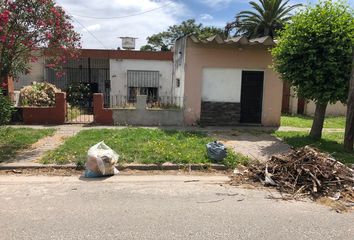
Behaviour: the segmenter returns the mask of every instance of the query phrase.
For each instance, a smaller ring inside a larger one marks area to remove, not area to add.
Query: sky
[[[193,18],[204,25],[209,26],[224,27],[227,22],[233,20],[234,16],[240,11],[250,9],[249,0],[56,0],[57,4],[63,7],[68,14],[72,16],[73,22],[75,30],[81,34],[83,48],[98,49],[116,49],[121,46],[121,41],[118,37],[125,37],[125,36],[137,38],[136,43],[138,49],[147,42],[146,38],[151,35],[165,30],[171,25],[179,23],[184,20]],[[291,0],[291,4],[300,3],[314,3],[318,0]],[[349,4],[354,7],[354,0],[348,0]]]

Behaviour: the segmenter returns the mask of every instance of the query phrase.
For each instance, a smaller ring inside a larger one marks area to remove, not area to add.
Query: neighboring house
[[[315,113],[316,104],[312,101],[308,101],[301,99],[299,99],[293,89],[292,89],[286,84],[284,84],[283,97],[283,103],[282,112],[285,114],[301,114],[311,116],[313,116]],[[330,104],[327,106],[326,115],[329,116],[345,116],[347,112],[347,108],[346,105],[340,102],[338,102],[334,104]]]
[[[46,67],[44,56],[36,63],[31,65],[31,73],[20,76],[19,80],[15,81],[15,90],[19,90],[24,86],[29,85],[35,81],[47,81],[54,84],[61,89],[65,91],[72,83],[85,83],[89,85],[93,93],[103,93],[105,97],[106,103],[111,102],[118,98],[135,99],[137,94],[146,94],[155,99],[161,96],[171,96],[172,86],[172,66],[173,54],[170,52],[148,52],[124,50],[106,50],[82,49],[78,59],[69,59],[67,63],[63,65],[64,76],[60,78],[56,78],[56,72],[52,69]]]
[[[240,37],[224,40],[218,36],[210,38],[206,41],[200,41],[192,35],[178,39],[174,48],[174,95],[185,97],[185,123],[191,125],[199,122],[203,125],[226,125],[253,124],[267,126],[280,126],[282,94],[283,84],[278,75],[271,67],[272,59],[269,49],[275,44],[272,39],[268,37],[250,40],[244,37]]]

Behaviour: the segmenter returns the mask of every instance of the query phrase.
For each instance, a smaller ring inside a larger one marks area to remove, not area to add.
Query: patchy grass
[[[311,128],[312,126],[313,121],[313,117],[306,116],[300,115],[291,116],[289,115],[283,115],[281,118],[281,126],[293,127],[304,128]],[[345,127],[346,118],[344,116],[340,117],[326,117],[324,125],[324,128],[333,128],[344,129]]]
[[[321,140],[316,141],[309,137],[309,132],[285,132],[277,131],[274,135],[282,139],[287,143],[292,146],[296,148],[303,147],[307,145],[310,145],[330,154],[336,159],[345,163],[354,163],[354,153],[349,153],[344,151],[343,147],[344,133],[323,133],[323,136]]]
[[[0,163],[9,160],[15,156],[18,151],[28,148],[40,139],[44,137],[52,135],[56,131],[53,129],[40,129],[20,128],[0,127]]]
[[[41,161],[46,164],[53,163],[58,164],[75,163],[78,165],[83,165],[86,159],[86,155],[89,148],[98,142],[103,141],[120,155],[119,163],[132,163],[155,164],[161,164],[167,162],[179,164],[197,164],[202,163],[207,164],[211,163],[206,154],[206,144],[214,140],[203,133],[195,132],[168,131],[138,128],[125,128],[127,129],[115,130],[106,129],[102,130],[90,130],[82,131],[77,135],[67,140],[64,145],[46,155]],[[243,156],[229,151],[228,157],[222,162],[229,167],[234,167],[240,162],[245,163],[248,159]]]

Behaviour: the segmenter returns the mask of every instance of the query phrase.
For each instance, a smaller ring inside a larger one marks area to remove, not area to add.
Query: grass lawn
[[[41,162],[46,164],[53,163],[58,164],[75,163],[82,166],[86,160],[86,155],[89,148],[98,142],[103,141],[120,155],[119,163],[126,163],[161,164],[167,162],[182,164],[197,163],[211,163],[206,154],[206,144],[214,140],[204,134],[193,132],[169,131],[158,130],[138,128],[125,128],[127,129],[115,130],[108,129],[102,130],[88,130],[82,131],[77,135],[67,140],[64,145],[46,155]],[[245,157],[229,151],[228,157],[222,162],[231,168],[236,166],[238,162],[246,163],[249,160]]]
[[[306,116],[300,115],[291,116],[289,115],[283,115],[281,118],[281,126],[293,127],[306,128],[310,128],[312,127],[313,117]],[[324,125],[324,128],[339,128],[344,129],[345,127],[346,118],[342,116],[343,117],[326,117]]]
[[[3,162],[9,160],[16,155],[16,153],[20,150],[26,149],[43,137],[52,135],[56,131],[53,129],[40,129],[20,128],[0,127],[0,162]]]
[[[331,154],[336,159],[345,163],[354,163],[354,154],[343,151],[343,145],[344,133],[324,133],[322,139],[318,141],[315,141],[308,136],[308,132],[285,132],[277,131],[274,135],[282,139],[287,143],[292,146],[297,148],[309,145],[313,146],[323,151]]]

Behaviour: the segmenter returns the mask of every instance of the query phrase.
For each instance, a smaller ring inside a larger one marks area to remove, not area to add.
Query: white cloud
[[[96,31],[101,29],[101,25],[99,24],[96,24],[88,26],[86,28],[82,30],[83,32],[92,31]]]
[[[191,13],[185,5],[174,0],[141,0],[137,1],[117,0],[57,0],[58,5],[62,6],[68,14],[74,17],[73,23],[77,32],[82,35],[82,42],[83,48],[102,48],[115,49],[122,44],[118,37],[125,36],[137,37],[137,49],[146,43],[146,37],[164,30],[169,26],[177,23]],[[131,17],[111,19],[94,19],[97,18],[106,18],[127,16],[129,15],[136,15]],[[90,33],[94,34],[99,40],[98,42]],[[137,15],[147,11],[151,11],[144,14]],[[103,43],[104,47],[99,42]],[[156,9],[152,11],[149,10]]]
[[[202,3],[211,8],[212,8],[220,9],[228,7],[229,4],[235,2],[241,2],[246,3],[249,1],[245,0],[198,0]]]
[[[207,21],[215,19],[214,18],[212,15],[208,14],[204,13],[206,14],[201,14],[199,18],[204,21]]]

